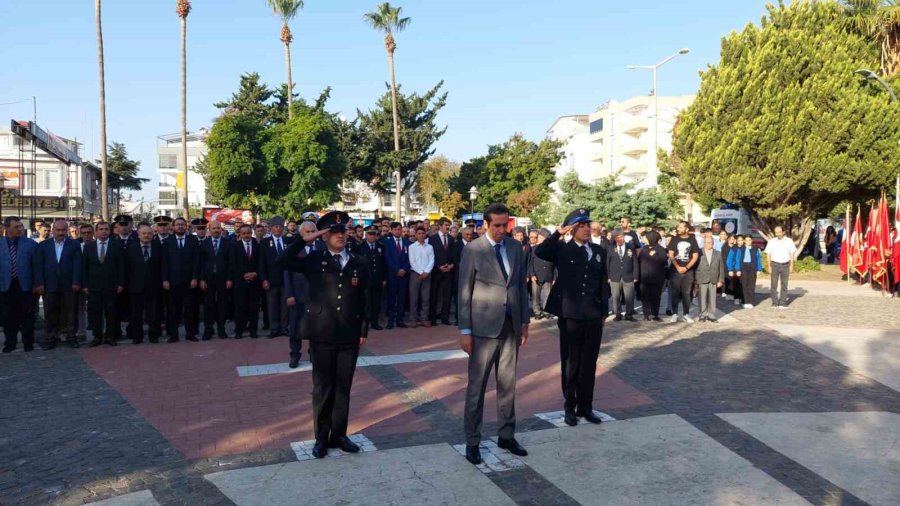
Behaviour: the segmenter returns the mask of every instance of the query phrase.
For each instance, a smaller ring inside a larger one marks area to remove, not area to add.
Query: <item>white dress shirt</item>
[[[771,262],[778,263],[789,263],[793,257],[797,250],[793,240],[786,236],[785,236],[780,239],[774,238],[769,240],[764,251],[768,255]]]
[[[342,270],[346,265],[349,260],[349,255],[346,249],[342,250],[338,253],[334,252],[329,249],[327,254],[332,257],[336,254],[340,255],[339,262],[340,260],[340,266]]]
[[[511,275],[511,269],[510,264],[503,240],[499,244],[501,245],[500,250],[502,258],[507,275]],[[485,236],[493,249],[498,243],[492,240],[490,236],[486,234]]]
[[[590,247],[589,246],[587,242],[583,244],[573,238],[573,240],[578,247],[583,249],[584,250],[585,250],[587,256],[587,260],[590,261],[592,256],[592,252]]]
[[[64,238],[63,241],[54,241],[55,252],[57,263],[59,263],[60,262],[65,242]]]
[[[422,243],[416,242],[409,246],[409,258],[412,271],[420,274],[425,273],[431,273],[434,266],[435,259],[432,245],[426,242]]]

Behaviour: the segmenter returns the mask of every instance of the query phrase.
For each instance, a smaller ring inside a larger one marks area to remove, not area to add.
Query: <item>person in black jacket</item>
[[[564,396],[565,423],[571,426],[577,425],[579,416],[592,423],[600,423],[601,419],[593,411],[592,407],[597,360],[601,343],[603,324],[607,311],[607,294],[605,289],[607,263],[604,250],[599,246],[590,242],[589,214],[586,209],[578,209],[567,216],[561,227],[535,249],[536,256],[555,265],[559,276],[552,289],[545,309],[558,317],[558,326],[560,334],[560,347],[562,388]],[[572,240],[567,243],[560,240],[561,236],[572,233]]]
[[[253,238],[253,228],[247,224],[242,224],[238,230],[238,240],[231,244],[229,262],[229,277],[225,288],[233,290],[235,330],[235,339],[242,339],[245,331],[249,329],[250,337],[254,339],[258,337],[259,302],[261,293],[261,285],[259,277],[260,253],[261,245]]]
[[[438,220],[439,232],[428,238],[428,242],[432,247],[434,254],[434,266],[431,272],[430,319],[432,324],[436,324],[439,316],[443,325],[451,325],[449,320],[452,284],[455,277],[454,272],[457,264],[454,263],[454,256],[455,240],[449,235],[450,221],[446,217]]]
[[[169,293],[167,312],[167,333],[169,337],[167,342],[171,343],[179,341],[178,326],[183,318],[187,341],[198,341],[199,323],[196,319],[197,313],[194,289],[198,286],[200,258],[200,250],[198,238],[188,233],[186,219],[178,217],[172,223],[173,233],[163,243],[162,269],[163,289]]]
[[[621,228],[617,228],[612,231],[613,243],[607,248],[608,254],[608,262],[607,266],[611,291],[613,310],[615,314],[615,321],[621,321],[623,316],[620,305],[620,296],[624,295],[624,320],[629,321],[635,321],[633,316],[634,302],[634,288],[639,279],[640,273],[637,255],[638,251],[625,241],[626,236]]]
[[[260,240],[260,266],[259,271],[263,292],[262,297],[266,297],[266,308],[270,325],[269,338],[288,335],[288,310],[285,302],[284,289],[284,271],[276,265],[276,259],[287,247],[294,240],[283,237],[284,223],[284,218],[280,216],[274,216],[268,220],[271,235]]]
[[[138,240],[131,242],[126,249],[126,274],[130,316],[127,331],[127,337],[131,338],[134,345],[142,342],[144,337],[143,323],[148,324],[149,341],[157,344],[161,331],[161,322],[158,309],[159,293],[162,289],[161,263],[162,259],[162,247],[160,243],[153,241],[153,234],[149,224],[143,223],[138,226]]]
[[[379,228],[375,224],[365,229],[365,240],[357,247],[357,254],[365,257],[369,268],[368,275],[367,297],[368,301],[367,313],[369,321],[369,328],[375,330],[382,330],[379,320],[383,291],[387,281],[383,243],[378,240]]]
[[[306,276],[310,289],[306,304],[306,313],[300,323],[301,338],[309,340],[313,367],[313,411],[315,442],[312,453],[315,458],[326,457],[328,447],[335,447],[349,453],[358,453],[359,447],[347,437],[350,395],[359,350],[366,342],[368,328],[367,307],[368,267],[365,257],[347,252],[345,230],[351,218],[346,213],[337,211],[325,214],[317,224],[318,231],[311,238],[325,237],[326,249],[307,253],[301,241],[293,243],[278,259],[278,265],[288,271],[302,273]]]
[[[642,304],[644,320],[648,322],[651,318],[655,321],[662,321],[659,317],[659,310],[661,299],[662,289],[667,278],[667,272],[668,258],[666,249],[659,244],[660,234],[651,230],[644,234],[647,241],[647,246],[641,249],[638,255],[641,291],[643,295]]]
[[[220,340],[228,337],[225,327],[228,298],[228,292],[226,285],[228,280],[229,256],[232,242],[226,237],[221,223],[215,220],[208,223],[208,238],[201,242],[200,249],[201,265],[200,288],[203,294],[204,316],[204,330],[202,340],[208,340],[212,338],[214,325]]]
[[[537,246],[541,244],[551,235],[549,231],[545,229],[530,232],[537,236],[535,247],[532,249],[528,275],[531,282],[531,290],[532,312],[536,319],[543,319],[549,317],[549,314],[545,312],[548,298],[554,282],[556,278],[556,270],[552,262],[549,262],[541,258],[536,255]]]
[[[83,251],[84,269],[82,278],[84,285],[83,290],[88,294],[88,310],[93,339],[90,344],[91,348],[104,343],[115,346],[115,328],[119,325],[116,313],[116,297],[123,292],[125,284],[125,269],[124,254],[122,248],[110,240],[110,223],[101,221],[95,225],[95,242],[87,245]]]

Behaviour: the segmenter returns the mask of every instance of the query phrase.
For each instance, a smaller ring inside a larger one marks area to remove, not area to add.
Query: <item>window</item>
[[[590,134],[595,134],[603,131],[603,118],[601,118],[590,122]]]
[[[57,168],[52,169],[38,168],[36,172],[36,189],[41,190],[61,190],[63,182],[61,171]]]
[[[173,154],[159,154],[159,169],[177,169],[177,155]]]

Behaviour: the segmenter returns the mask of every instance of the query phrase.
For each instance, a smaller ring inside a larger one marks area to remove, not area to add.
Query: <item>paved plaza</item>
[[[460,453],[466,365],[455,326],[373,332],[360,360],[353,391],[350,431],[364,453],[311,460],[311,375],[306,361],[296,370],[287,369],[287,339],[221,340],[10,353],[0,357],[0,380],[5,386],[0,411],[0,504],[204,505],[385,504],[534,504],[897,505],[900,497],[900,302],[863,288],[835,282],[796,281],[789,310],[774,310],[761,288],[754,310],[739,309],[720,298],[720,323],[607,322],[599,363],[594,406],[606,420],[602,425],[563,425],[556,322],[536,322],[518,363],[517,436],[530,455],[518,458],[496,447],[494,393],[487,395],[482,467],[471,466]]]

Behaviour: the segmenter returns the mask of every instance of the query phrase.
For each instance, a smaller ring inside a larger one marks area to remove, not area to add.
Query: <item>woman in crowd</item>
[[[728,234],[723,231],[726,237],[723,240],[721,250],[721,255],[726,268],[726,278],[722,292],[726,299],[733,299],[734,294],[732,281],[730,275],[727,275],[727,271],[729,270],[728,264],[729,254],[734,247],[736,241],[734,235]]]
[[[826,230],[825,239],[826,246],[827,264],[833,264],[834,260],[837,255],[836,251],[839,244],[837,241],[837,234],[835,228],[832,226],[828,226]]]
[[[640,281],[644,321],[654,320],[660,322],[659,311],[662,291],[667,275],[668,256],[665,249],[659,244],[660,236],[657,232],[650,230],[643,235],[646,247],[641,248],[638,257],[640,269]]]
[[[739,306],[742,304],[743,294],[739,276],[740,268],[739,255],[744,245],[743,236],[738,235],[733,237],[734,241],[729,248],[729,252],[726,258],[726,268],[728,272],[729,285],[731,286],[732,295],[734,300],[734,305]]]

